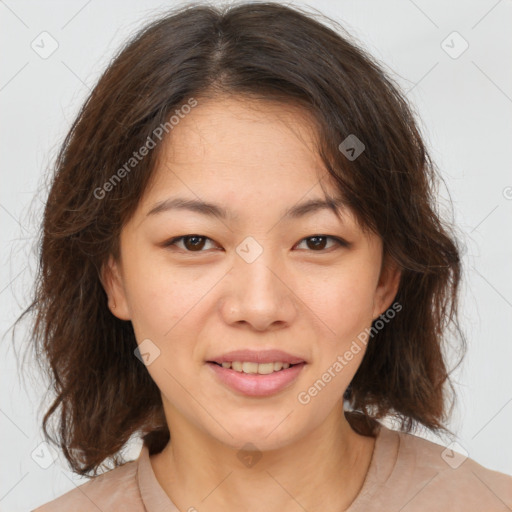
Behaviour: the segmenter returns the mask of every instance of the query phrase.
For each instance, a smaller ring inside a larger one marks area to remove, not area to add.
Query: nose
[[[226,290],[221,302],[221,313],[225,321],[231,325],[245,325],[257,331],[277,330],[288,326],[296,319],[298,299],[294,292],[292,283],[287,283],[286,272],[266,250],[254,262],[248,262],[241,257],[237,257],[226,281]]]

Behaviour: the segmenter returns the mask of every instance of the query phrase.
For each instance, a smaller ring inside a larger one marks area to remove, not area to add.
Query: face
[[[340,197],[315,150],[312,122],[304,112],[273,103],[254,103],[232,97],[201,102],[172,129],[153,180],[130,221],[122,228],[119,261],[111,259],[104,270],[104,284],[117,317],[131,321],[149,373],[160,389],[170,431],[175,423],[185,423],[236,449],[250,441],[263,450],[277,448],[305,436],[320,425],[340,402],[365,353],[364,342],[340,368],[336,365],[365,329],[390,306],[398,288],[399,274],[389,266],[382,271],[382,242],[378,236],[363,234],[351,212],[340,204],[337,215],[330,207],[296,209],[305,202]],[[242,364],[243,372],[218,365],[223,361],[267,362],[261,366]],[[290,356],[302,362],[276,372],[269,362],[278,363]],[[218,211],[207,207],[186,208],[185,201],[206,202],[217,206]],[[307,392],[319,378],[326,384],[318,392]],[[221,357],[232,351],[253,351],[249,354]],[[330,381],[321,378],[330,368]],[[266,352],[280,350],[287,354]]]

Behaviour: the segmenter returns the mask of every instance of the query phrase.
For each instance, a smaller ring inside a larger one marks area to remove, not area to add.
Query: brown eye
[[[326,246],[329,239],[335,242],[339,246],[348,246],[348,244],[342,240],[335,237],[324,235],[315,235],[313,236],[304,238],[300,243],[306,243],[306,247],[314,252],[318,252],[326,250]],[[327,248],[327,249],[332,248],[332,246]]]
[[[203,249],[208,241],[212,241],[208,237],[192,234],[173,238],[163,244],[166,247],[177,247],[184,250],[186,252],[204,252]],[[178,245],[180,242],[182,245]]]
[[[325,248],[327,241],[327,237],[321,236],[316,236],[306,239],[308,240],[307,244],[309,248],[314,249],[321,249],[319,250],[325,249]]]
[[[204,247],[206,238],[204,237],[193,235],[190,236],[187,236],[183,238],[184,246],[185,246],[187,250],[195,251],[199,251]]]

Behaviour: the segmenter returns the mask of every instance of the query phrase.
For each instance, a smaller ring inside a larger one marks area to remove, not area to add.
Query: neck
[[[344,415],[342,402],[322,424],[305,436],[281,448],[263,452],[243,452],[219,442],[178,416],[172,419],[171,440],[161,453],[151,456],[151,463],[158,481],[175,505],[181,510],[200,510],[205,512],[223,510],[229,512],[249,509],[253,512],[312,510],[335,511],[346,510],[358,495],[369,467],[376,438],[358,435],[351,427]]]

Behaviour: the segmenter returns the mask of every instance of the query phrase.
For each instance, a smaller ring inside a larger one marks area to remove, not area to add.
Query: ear
[[[398,291],[401,275],[401,271],[396,263],[387,255],[385,255],[382,262],[379,280],[374,296],[373,311],[373,320],[376,319],[389,308]]]
[[[129,309],[124,286],[124,282],[119,263],[110,255],[107,262],[102,265],[100,275],[100,280],[109,299],[108,302],[109,308],[113,315],[122,320],[131,320],[131,315]]]

